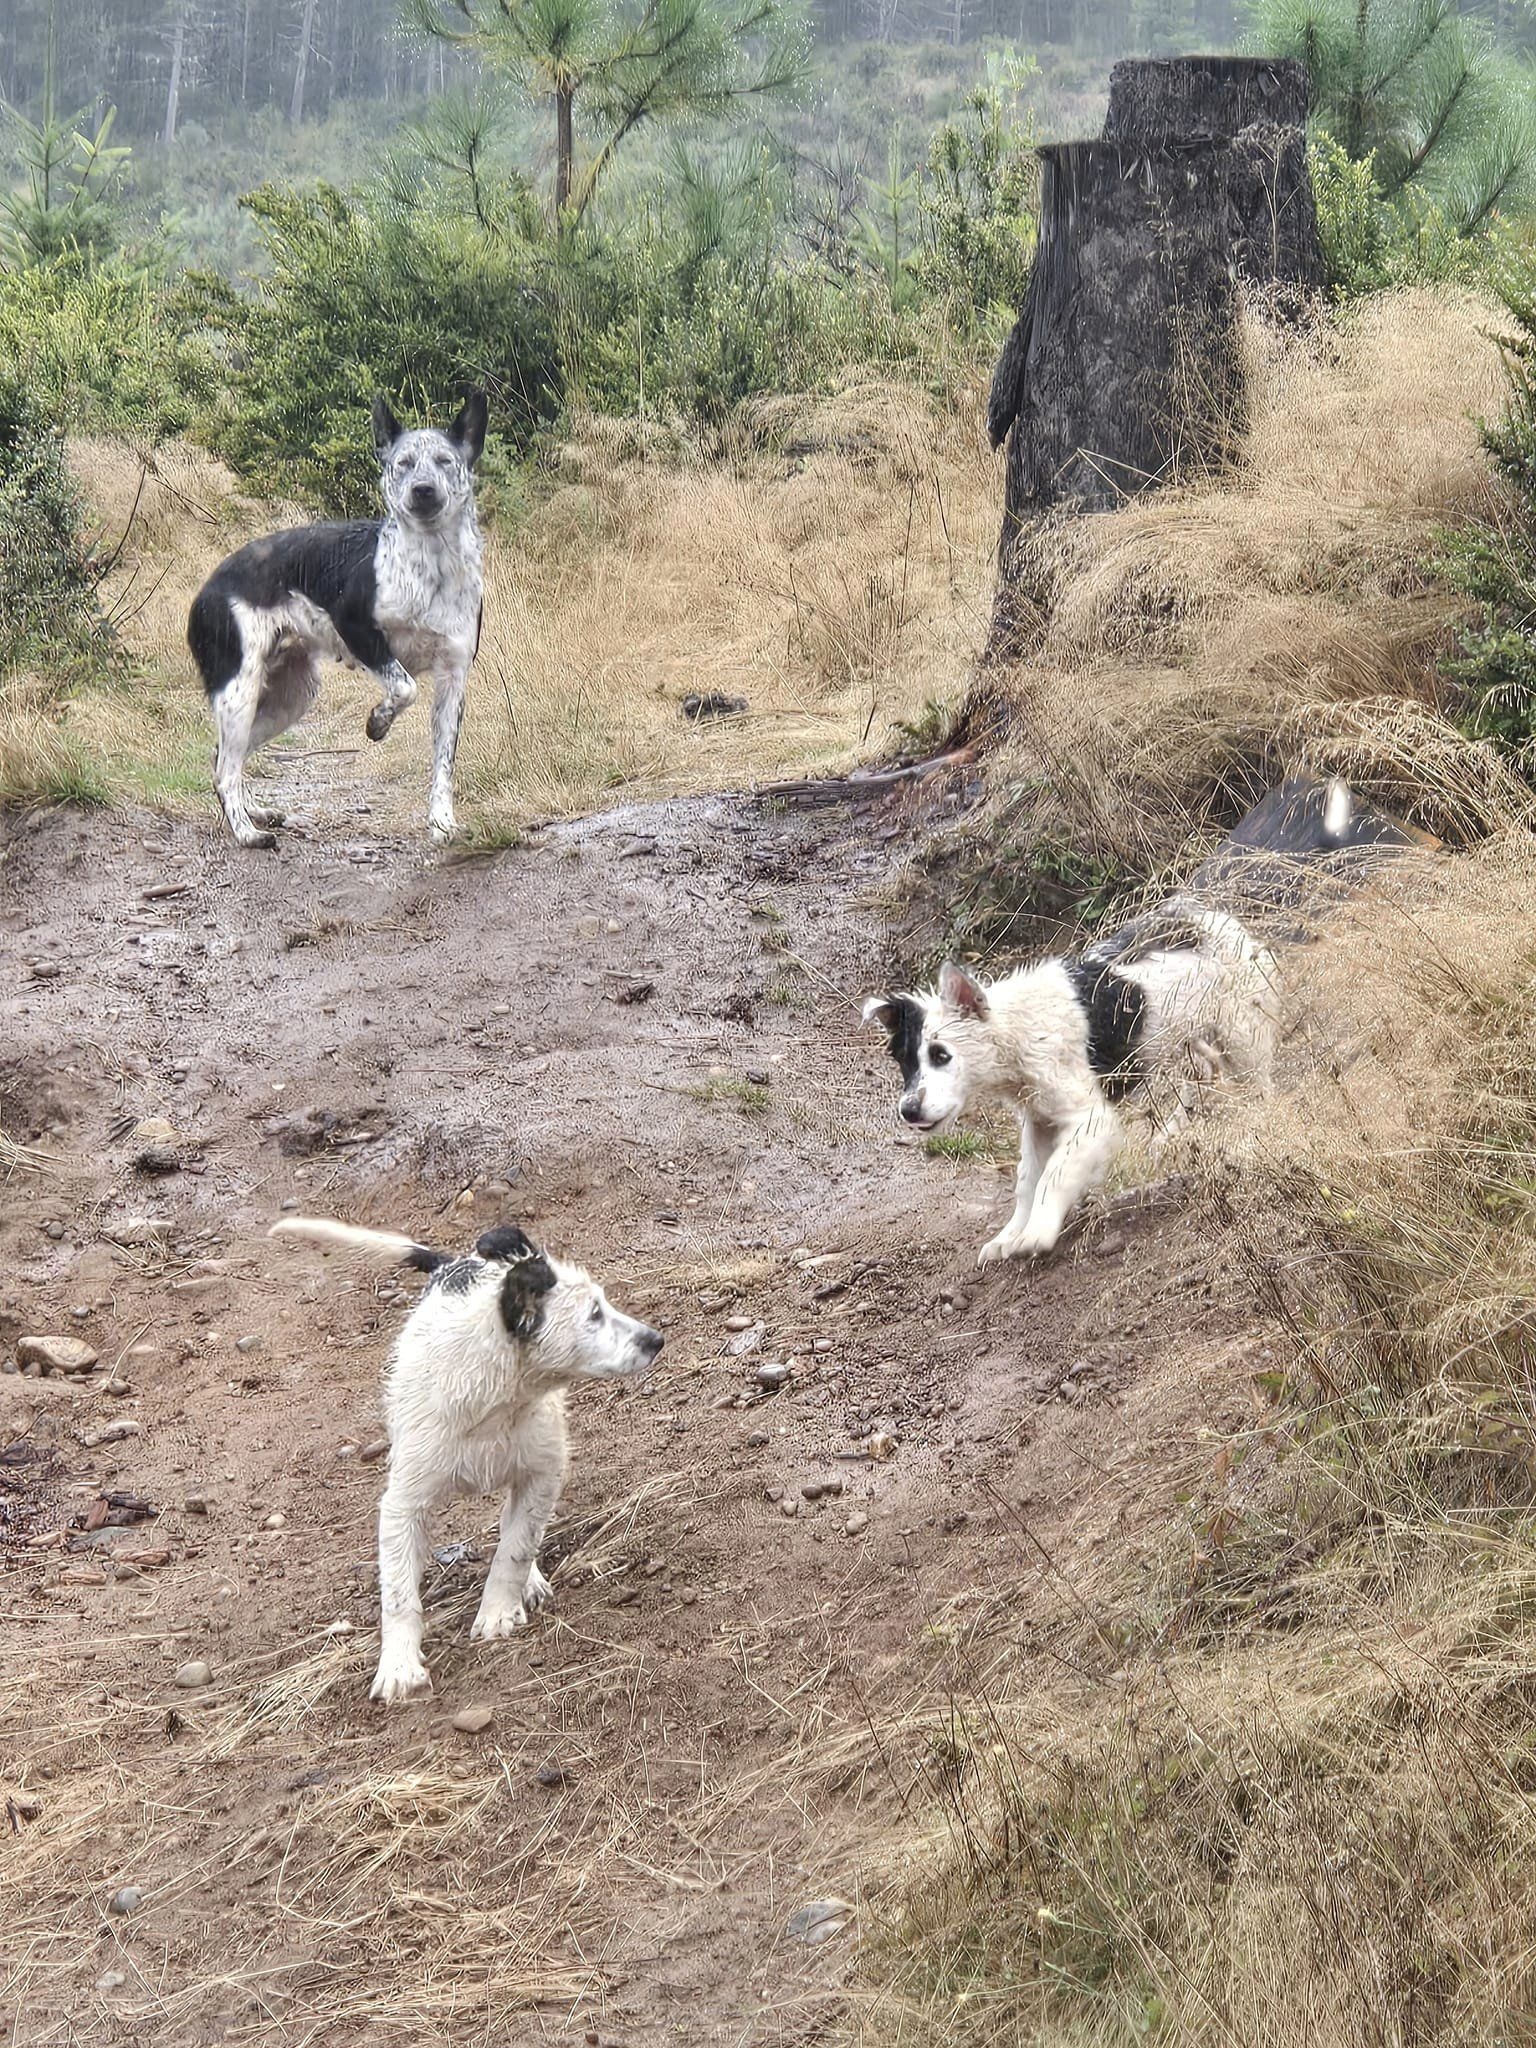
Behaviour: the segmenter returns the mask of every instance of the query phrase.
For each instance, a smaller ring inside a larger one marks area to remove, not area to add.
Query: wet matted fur
[[[433,838],[446,839],[454,832],[453,773],[468,672],[478,647],[483,599],[482,549],[473,495],[473,471],[484,446],[487,398],[476,392],[447,431],[404,429],[382,397],[373,404],[373,427],[386,511],[384,519],[324,523],[286,530],[251,542],[222,561],[192,602],[187,639],[200,671],[216,726],[215,784],[230,831],[241,845],[270,848],[280,816],[251,810],[244,795],[243,765],[252,752],[299,721],[320,690],[318,659],[328,657],[373,673],[383,694],[365,724],[369,739],[380,741],[416,695],[421,674],[433,679],[433,762],[428,819]]]
[[[434,1505],[452,1493],[501,1493],[501,1532],[471,1634],[472,1641],[511,1636],[551,1591],[536,1562],[569,1465],[564,1393],[575,1381],[632,1376],[649,1370],[664,1344],[661,1332],[616,1310],[585,1270],[548,1256],[514,1226],[486,1232],[468,1256],[431,1249],[400,1235],[357,1228],[327,1219],[294,1216],[275,1223],[272,1232],[426,1271],[429,1284],[400,1333],[386,1374],[385,1403],[392,1464],[378,1519],[382,1649],[370,1696],[390,1702],[431,1690],[421,1651],[424,1620],[419,1586],[429,1551],[427,1516]]]

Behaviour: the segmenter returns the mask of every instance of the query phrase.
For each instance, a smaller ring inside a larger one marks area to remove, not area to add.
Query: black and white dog
[[[242,775],[247,755],[300,720],[318,694],[320,656],[370,670],[384,693],[365,724],[369,739],[381,741],[416,696],[420,674],[433,676],[433,766],[428,818],[433,838],[444,840],[454,832],[453,771],[469,667],[478,648],[483,592],[482,549],[473,496],[473,471],[484,444],[489,409],[484,393],[474,393],[448,430],[404,430],[382,396],[374,401],[372,420],[387,515],[381,520],[330,522],[291,529],[246,544],[219,565],[192,603],[187,636],[209,698],[217,733],[215,782],[228,825],[240,845],[271,848],[281,816],[247,807]]]
[[[420,1586],[429,1551],[427,1514],[449,1494],[501,1494],[500,1534],[470,1638],[488,1641],[514,1635],[551,1590],[536,1560],[570,1462],[564,1410],[567,1391],[581,1381],[627,1378],[646,1374],[664,1346],[662,1332],[616,1309],[586,1271],[546,1254],[514,1226],[482,1234],[472,1255],[456,1255],[421,1245],[405,1236],[295,1215],[273,1225],[274,1233],[424,1271],[432,1277],[397,1339],[385,1384],[391,1472],[378,1517],[382,1647],[371,1697],[394,1702],[431,1689],[422,1654],[424,1619]]]
[[[1003,1105],[1019,1118],[1020,1146],[1014,1213],[979,1254],[981,1263],[1050,1252],[1077,1202],[1102,1183],[1124,1136],[1114,1098],[1141,1097],[1165,1133],[1173,1132],[1215,1090],[1230,1083],[1267,1087],[1280,1032],[1282,990],[1272,941],[1305,936],[1295,916],[1368,872],[1373,861],[1423,839],[1355,801],[1342,780],[1285,782],[1251,811],[1182,892],[1074,956],[1049,958],[987,983],[946,962],[932,991],[873,995],[864,1006],[864,1019],[884,1026],[902,1079],[897,1118],[916,1132],[935,1133],[974,1105]],[[1241,907],[1241,918],[1209,901],[1216,894]]]

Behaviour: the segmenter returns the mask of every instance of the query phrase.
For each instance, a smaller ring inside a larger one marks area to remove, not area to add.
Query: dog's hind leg
[[[320,690],[320,676],[313,654],[307,646],[290,643],[280,647],[268,662],[266,676],[246,750],[248,758],[271,740],[300,721],[313,704]],[[268,827],[284,824],[283,812],[248,806],[248,814],[254,825]]]
[[[381,1502],[379,1520],[379,1574],[381,1605],[381,1654],[369,1697],[391,1703],[431,1690],[431,1679],[420,1654],[424,1624],[420,1585],[428,1549],[424,1504],[393,1478]]]
[[[272,831],[258,829],[247,808],[243,781],[244,762],[250,750],[267,673],[267,645],[251,626],[242,621],[242,659],[236,673],[210,700],[216,729],[215,786],[228,826],[239,844],[255,848],[269,848],[277,844]]]
[[[452,837],[456,828],[453,795],[454,766],[462,721],[467,677],[467,669],[445,666],[441,674],[434,677],[434,699],[432,719],[433,765],[428,817],[429,831],[434,839],[445,840]]]

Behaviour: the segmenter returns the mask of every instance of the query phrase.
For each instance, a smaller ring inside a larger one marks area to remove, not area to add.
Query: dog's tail
[[[268,1234],[298,1237],[327,1248],[348,1250],[395,1265],[430,1273],[452,1260],[454,1254],[421,1245],[406,1235],[363,1228],[320,1217],[288,1216],[273,1224]]]

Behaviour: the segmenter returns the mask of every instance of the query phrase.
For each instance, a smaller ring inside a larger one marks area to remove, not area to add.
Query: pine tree
[[[1314,119],[1355,161],[1370,162],[1383,197],[1390,201],[1438,206],[1462,235],[1477,234],[1536,197],[1536,117],[1530,86],[1485,27],[1461,14],[1451,0],[1258,0],[1255,30],[1267,50],[1304,59],[1313,77]]]
[[[797,85],[804,71],[805,31],[794,0],[410,0],[407,17],[418,31],[469,52],[531,99],[550,106],[555,119],[555,218],[567,227],[582,220],[611,162],[630,137],[645,126],[716,121],[746,100],[785,92]]]

